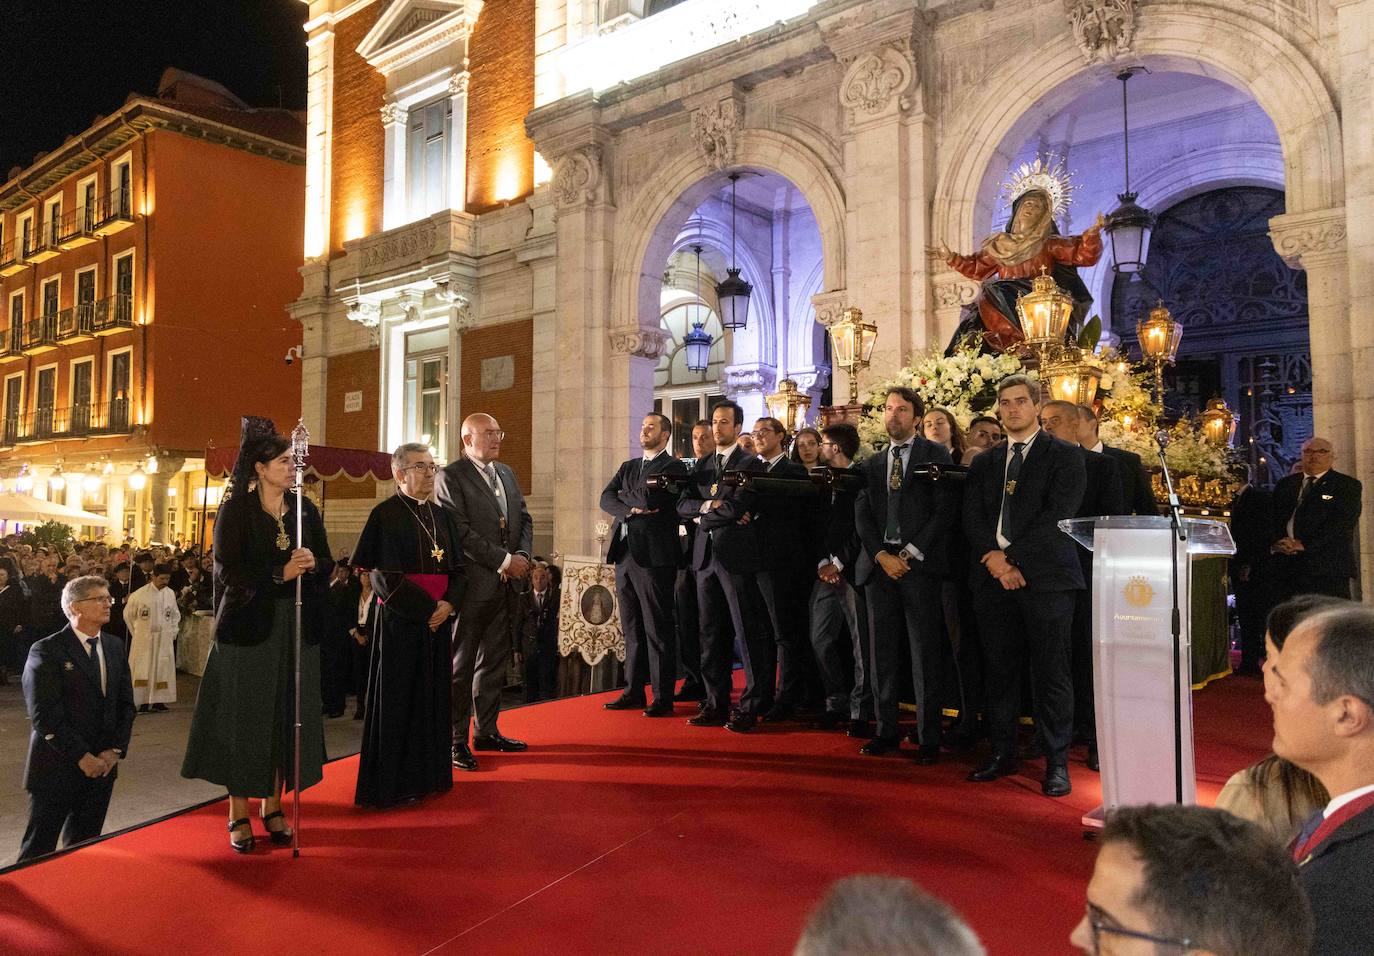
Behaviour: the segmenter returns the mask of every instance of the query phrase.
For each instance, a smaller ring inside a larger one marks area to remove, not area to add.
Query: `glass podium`
[[[1101,827],[1107,811],[1123,805],[1175,803],[1174,692],[1171,580],[1171,529],[1169,517],[1116,516],[1062,520],[1059,527],[1092,553],[1092,622],[1095,704],[1103,805],[1082,818],[1086,827]],[[1177,542],[1180,622],[1180,672],[1183,802],[1192,805],[1196,801],[1190,667],[1191,555],[1233,555],[1235,548],[1228,526],[1222,521],[1184,518],[1185,541]]]

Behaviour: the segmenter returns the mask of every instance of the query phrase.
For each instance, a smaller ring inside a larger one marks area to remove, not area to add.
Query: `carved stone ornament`
[[[555,201],[560,208],[582,203],[594,202],[602,173],[602,149],[596,146],[588,146],[570,151],[556,160],[551,186]]]
[[[841,103],[850,112],[851,122],[874,117],[890,110],[894,100],[898,109],[905,111],[912,106],[908,94],[916,78],[914,63],[906,52],[890,46],[885,47],[857,56],[849,66],[841,85]]]
[[[973,284],[956,280],[937,284],[934,289],[936,306],[942,308],[956,308],[972,302],[977,293],[977,286]]]
[[[1130,50],[1135,30],[1135,17],[1134,0],[1063,0],[1076,43],[1088,63],[1109,62]]]
[[[665,353],[671,341],[671,335],[663,329],[636,327],[611,329],[609,335],[613,354],[635,356],[656,361]]]
[[[451,96],[464,95],[468,93],[470,78],[470,73],[465,70],[454,73],[450,77],[448,83],[448,91]]]
[[[389,126],[405,120],[407,116],[407,111],[397,103],[387,103],[380,109],[381,121],[384,126]]]
[[[713,169],[721,171],[734,164],[736,149],[736,137],[743,125],[743,108],[735,99],[722,99],[716,106],[707,106],[693,112],[691,116],[691,130],[692,136],[707,165]]]
[[[1321,213],[1310,215],[1300,213],[1280,216],[1270,220],[1270,236],[1279,255],[1291,269],[1309,269],[1316,261],[1326,258],[1336,258],[1344,256],[1347,238],[1346,220],[1342,210],[1340,214]]]
[[[819,364],[808,369],[798,370],[790,370],[789,375],[797,384],[800,391],[804,393],[823,391],[831,381],[832,369],[829,365]]]
[[[846,305],[846,290],[837,290],[814,295],[811,300],[815,313],[815,318],[818,323],[827,328],[839,320]]]
[[[742,393],[751,392],[773,392],[776,382],[776,369],[763,365],[728,366],[724,371],[724,389],[728,398]]]
[[[432,252],[438,239],[438,234],[434,223],[429,220],[423,220],[413,226],[404,228],[382,238],[368,240],[362,249],[362,268],[365,273],[370,273],[399,264],[418,261]]]

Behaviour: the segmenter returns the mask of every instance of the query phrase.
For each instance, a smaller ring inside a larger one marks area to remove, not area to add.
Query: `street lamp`
[[[747,324],[749,302],[752,289],[751,285],[740,277],[740,271],[735,260],[736,232],[736,189],[740,174],[734,172],[728,177],[731,181],[731,263],[727,270],[727,278],[717,285],[716,292],[720,307],[720,316],[723,328],[730,330],[745,328]]]
[[[800,392],[797,382],[790,378],[785,378],[779,383],[778,391],[766,397],[766,402],[770,415],[782,422],[789,433],[795,435],[796,431],[801,428],[805,421],[805,415],[811,404],[811,398]]]
[[[1077,405],[1091,405],[1095,399],[1101,378],[1101,369],[1081,360],[1081,355],[1068,352],[1061,361],[1043,367],[1040,371],[1041,381],[1045,384],[1051,398]]]
[[[1233,441],[1237,427],[1237,417],[1222,398],[1214,398],[1208,401],[1205,411],[1201,415],[1203,434],[1207,441],[1220,446],[1230,446]]]
[[[850,393],[849,404],[854,406],[858,400],[858,372],[869,366],[877,334],[876,325],[865,321],[861,309],[848,307],[842,311],[841,318],[829,328],[835,365],[847,373]]]
[[[1159,299],[1156,309],[1151,310],[1147,319],[1137,323],[1137,336],[1144,360],[1154,366],[1155,380],[1155,404],[1163,411],[1163,386],[1162,369],[1165,364],[1174,364],[1183,332],[1182,324],[1177,322]]]
[[[1113,250],[1113,270],[1118,273],[1137,273],[1144,269],[1151,237],[1156,220],[1155,215],[1136,203],[1137,193],[1131,191],[1129,176],[1129,129],[1127,105],[1127,85],[1131,77],[1144,67],[1132,67],[1117,75],[1122,84],[1124,168],[1125,189],[1118,197],[1120,204],[1107,218],[1104,230],[1111,238]]]
[[[1033,277],[1031,291],[1018,297],[1016,306],[1024,338],[1018,349],[1023,359],[1034,357],[1038,366],[1051,360],[1061,349],[1073,310],[1073,299],[1060,288],[1042,265],[1040,275]]]
[[[136,466],[134,470],[129,476],[128,481],[128,485],[130,489],[136,492],[140,491],[146,486],[146,474],[141,464]]]
[[[695,372],[705,372],[709,366],[709,355],[714,338],[704,330],[701,318],[703,309],[699,302],[701,290],[700,277],[702,247],[698,244],[691,247],[696,257],[696,284],[694,293],[698,299],[695,316],[692,322],[692,328],[684,335],[684,346],[686,353],[686,363],[688,370]]]

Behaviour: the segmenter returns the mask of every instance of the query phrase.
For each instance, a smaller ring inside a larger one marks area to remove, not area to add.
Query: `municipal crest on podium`
[[[1123,590],[1123,596],[1129,604],[1135,607],[1147,607],[1153,599],[1155,591],[1145,576],[1137,575],[1129,579]]]

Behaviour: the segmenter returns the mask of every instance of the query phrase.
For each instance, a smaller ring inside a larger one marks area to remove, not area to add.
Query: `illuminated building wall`
[[[534,107],[534,0],[487,0],[470,44],[470,69],[472,76],[468,104],[468,171],[467,210],[477,214],[528,195],[533,189],[533,145],[524,132],[524,116]]]
[[[337,24],[334,43],[334,87],[332,160],[333,180],[331,212],[332,255],[340,254],[344,241],[373,233],[382,229],[384,157],[383,128],[379,113],[385,92],[385,79],[355,52],[358,44],[375,23],[386,4],[374,3]]]

